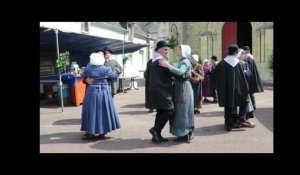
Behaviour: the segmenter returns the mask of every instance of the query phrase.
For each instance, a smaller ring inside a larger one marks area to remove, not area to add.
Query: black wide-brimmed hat
[[[166,46],[170,47],[170,44],[163,40],[159,41],[156,45],[155,51],[156,51],[161,48]]]
[[[113,53],[111,49],[112,48],[106,47],[103,49],[103,52],[108,51],[112,54]]]
[[[250,51],[251,50],[248,46],[244,46],[241,48],[245,51]]]
[[[239,48],[237,44],[233,44],[228,47],[228,51],[227,51],[229,55],[230,53],[230,55],[238,51]]]

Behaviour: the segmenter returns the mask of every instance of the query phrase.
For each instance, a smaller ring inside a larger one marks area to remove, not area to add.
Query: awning
[[[64,31],[58,30],[58,34],[59,48],[60,52],[68,51],[73,54],[85,55],[89,55],[91,53],[104,48],[106,46],[111,48],[114,54],[123,54],[123,41],[121,40],[112,39],[95,36],[90,35],[81,33],[66,32]],[[40,52],[56,52],[56,41],[55,30],[50,28],[40,27]],[[149,46],[146,44],[138,44],[130,42],[124,42],[124,53],[131,53],[141,49],[141,48]]]

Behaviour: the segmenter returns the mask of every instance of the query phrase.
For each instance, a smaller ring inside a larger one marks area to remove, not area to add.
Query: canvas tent
[[[110,47],[114,54],[120,54],[131,53],[141,49],[141,48],[149,46],[146,44],[138,44],[130,42],[125,42],[121,40],[112,39],[95,36],[83,33],[66,32],[61,30],[48,28],[44,27],[40,27],[40,55],[44,55],[46,53],[56,53],[58,58],[58,54],[67,51],[76,56],[88,58],[88,55],[98,50],[102,50],[105,47]],[[59,80],[60,90],[62,91],[61,75],[59,75]],[[61,94],[62,112],[63,110],[63,99]]]
[[[82,54],[87,55],[97,50],[102,49],[107,46],[111,48],[114,54],[122,54],[131,53],[149,45],[145,44],[140,44],[129,42],[124,42],[120,40],[113,39],[90,35],[82,33],[65,32],[65,31],[58,30],[58,40],[59,48],[60,52],[68,51],[73,54],[77,54],[82,55]],[[56,38],[54,29],[44,28],[46,27],[40,27],[40,52],[56,52]]]

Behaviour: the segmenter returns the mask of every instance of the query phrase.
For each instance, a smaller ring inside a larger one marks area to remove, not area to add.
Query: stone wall
[[[206,58],[209,59],[212,55],[216,55],[220,61],[222,53],[222,28],[225,22],[184,22],[182,29],[183,29],[182,34],[184,43],[190,45],[193,52],[198,52],[201,59],[202,60]],[[269,58],[273,51],[273,27],[267,27],[265,22],[251,22],[252,30],[252,54],[254,55],[260,74],[261,78],[264,83],[273,83],[273,75],[272,70],[268,69]]]

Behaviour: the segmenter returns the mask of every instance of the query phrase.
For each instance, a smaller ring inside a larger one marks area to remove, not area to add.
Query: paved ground
[[[43,153],[273,153],[273,87],[265,87],[265,92],[257,94],[255,94],[257,101],[257,109],[255,113],[256,118],[251,120],[258,125],[254,128],[244,128],[237,130],[227,132],[224,127],[223,109],[216,104],[204,104],[200,115],[195,116],[195,125],[196,129],[195,136],[191,143],[178,143],[173,141],[174,137],[169,132],[168,123],[163,131],[162,135],[170,139],[168,142],[157,144],[151,142],[151,136],[148,130],[153,126],[155,113],[148,113],[148,110],[144,108],[144,87],[139,85],[139,90],[130,90],[124,94],[121,93],[115,96],[115,100],[122,128],[113,132],[107,134],[108,138],[104,140],[85,141],[80,139],[83,132],[80,132],[80,121],[82,107],[68,106],[64,108],[63,114],[59,105],[55,103],[49,104],[44,104],[40,106],[40,152]]]

